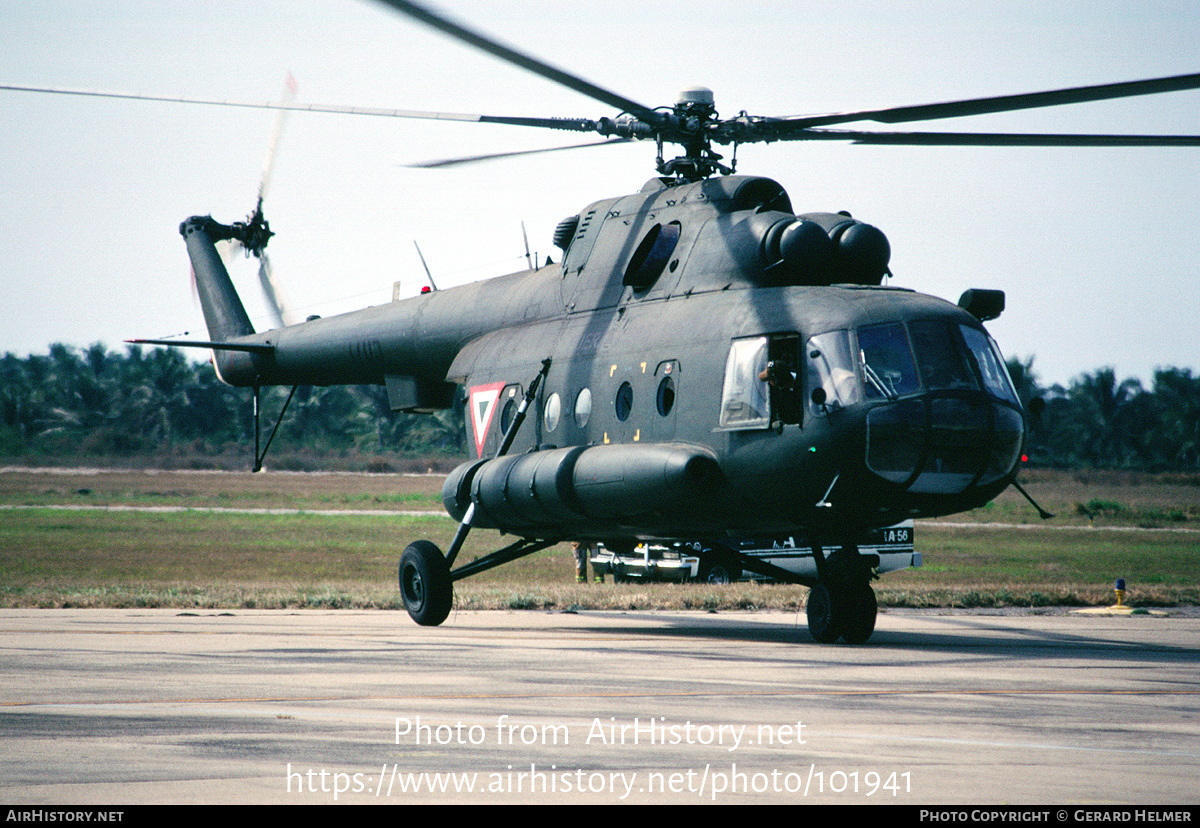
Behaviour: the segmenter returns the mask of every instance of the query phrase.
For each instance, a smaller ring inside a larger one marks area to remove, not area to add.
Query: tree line
[[[232,452],[245,453],[254,441],[253,399],[249,391],[220,383],[211,363],[191,361],[179,349],[128,347],[123,354],[98,343],[82,350],[63,344],[51,345],[48,354],[19,357],[7,352],[0,362],[0,456],[35,458],[94,457],[195,458]],[[1041,466],[1193,471],[1200,468],[1200,379],[1188,369],[1168,368],[1157,371],[1149,388],[1136,379],[1118,380],[1110,367],[1077,377],[1067,386],[1041,387],[1030,359],[1009,359],[1008,368],[1024,406],[1039,398],[1045,406],[1034,406],[1026,450],[1031,464]],[[270,452],[303,452],[315,456],[350,452],[364,456],[415,455],[463,455],[466,443],[461,411],[418,416],[391,412],[382,386],[337,386],[299,389],[282,420]],[[264,440],[283,407],[289,389],[273,388],[262,391]]]
[[[90,457],[198,459],[232,452],[243,456],[253,449],[255,433],[253,393],[247,389],[230,387],[219,380],[211,363],[190,361],[179,349],[128,347],[124,354],[97,343],[83,350],[57,343],[45,354],[21,358],[7,352],[0,362],[0,456],[37,458]],[[366,385],[299,389],[285,411],[270,453],[291,452],[317,458],[334,453],[365,455],[461,454],[466,442],[460,418],[448,412],[431,415],[414,415],[392,412],[383,387]],[[290,388],[264,388],[261,397],[263,442],[267,438],[285,404]]]
[[[1032,401],[1039,398],[1045,404],[1033,406],[1026,450],[1032,464],[1044,466],[1189,471],[1200,469],[1200,377],[1194,377],[1190,369],[1168,368],[1158,369],[1149,388],[1133,377],[1118,381],[1113,369],[1105,368],[1077,377],[1067,387],[1057,384],[1045,389],[1038,382],[1030,359],[1008,359],[1008,369],[1027,412]]]

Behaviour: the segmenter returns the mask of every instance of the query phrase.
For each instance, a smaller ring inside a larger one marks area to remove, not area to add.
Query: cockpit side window
[[[817,335],[808,339],[804,352],[805,360],[805,388],[809,390],[809,413],[819,417],[831,410],[855,404],[861,399],[860,388],[851,349],[848,331],[838,330]]]
[[[997,346],[985,332],[960,324],[960,330],[975,362],[984,386],[989,393],[1002,400],[1019,405],[1018,399],[1005,365]]]
[[[768,360],[768,339],[764,336],[733,340],[728,356],[722,393],[722,401],[719,422],[720,428],[735,429],[766,428],[770,423],[769,393],[766,379],[760,376],[766,371]]]

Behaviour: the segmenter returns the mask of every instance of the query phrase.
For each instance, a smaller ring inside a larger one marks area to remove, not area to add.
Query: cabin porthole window
[[[592,396],[589,388],[583,387],[579,392],[576,398],[574,408],[574,417],[576,424],[579,428],[584,428],[589,424],[592,405]]]
[[[629,418],[632,409],[633,399],[633,390],[631,385],[627,380],[619,386],[615,400],[615,412],[618,420],[623,422]]]
[[[544,410],[544,424],[546,432],[550,433],[554,432],[559,422],[561,411],[561,401],[558,393],[554,393],[547,399]]]
[[[660,382],[658,386],[656,400],[656,405],[658,413],[664,417],[668,416],[672,410],[675,402],[675,387],[673,379],[669,376],[665,376]]]

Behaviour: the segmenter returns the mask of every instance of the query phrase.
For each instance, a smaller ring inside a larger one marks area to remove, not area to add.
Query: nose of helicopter
[[[1023,418],[1019,411],[984,394],[961,393],[924,396],[881,404],[869,410],[866,420],[866,465],[872,473],[917,495],[962,497],[974,490],[983,491],[1009,477],[1017,464],[1023,438]]]

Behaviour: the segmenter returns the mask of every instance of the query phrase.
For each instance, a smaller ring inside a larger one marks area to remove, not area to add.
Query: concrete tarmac
[[[1,610],[0,620],[0,799],[13,805],[179,803],[566,803],[1124,804],[1195,804],[1200,796],[1200,617],[1021,615],[896,611],[882,613],[875,636],[866,646],[816,645],[796,614],[672,612],[455,612],[440,628],[419,628],[399,611]]]

